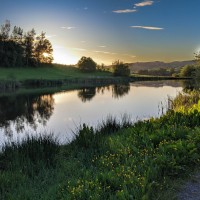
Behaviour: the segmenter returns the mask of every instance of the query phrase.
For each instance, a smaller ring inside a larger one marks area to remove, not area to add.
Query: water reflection
[[[39,124],[45,126],[47,122],[50,118],[53,113],[55,101],[54,102],[53,94],[43,95],[39,94],[33,95],[29,95],[12,95],[0,97],[0,128],[4,129],[5,135],[11,137],[14,129],[18,133],[24,131],[27,126],[34,130],[36,130]],[[85,103],[85,102],[90,101],[94,98],[96,94],[104,94],[105,90],[112,91],[112,97],[117,98],[124,97],[122,96],[127,95],[130,89],[130,84],[124,85],[115,85],[99,87],[95,87],[83,88],[77,91],[77,95],[80,100]]]
[[[112,91],[112,97],[117,99],[129,94],[130,88],[130,84],[128,83],[126,84],[120,84],[108,86],[99,87],[95,87],[83,88],[82,89],[78,91],[78,96],[81,100],[81,101],[85,103],[85,102],[90,101],[94,98],[96,94],[101,93],[99,94],[104,94],[105,90],[110,91]]]
[[[81,89],[78,93],[78,96],[81,100],[83,102],[91,101],[96,94],[96,88],[94,87],[90,87],[92,88],[85,88]]]
[[[103,86],[101,87],[96,87],[82,88],[71,93],[66,91],[54,94],[41,94],[5,95],[0,97],[0,143],[4,135],[12,138],[13,135],[19,134],[23,134],[27,131],[43,131],[46,127],[51,129],[53,128],[62,132],[66,131],[66,127],[67,125],[71,126],[72,123],[80,124],[82,119],[92,123],[94,119],[101,120],[107,114],[120,115],[124,112],[131,112],[135,117],[147,115],[154,116],[157,111],[152,107],[158,108],[158,102],[162,101],[165,96],[170,95],[169,91],[174,94],[176,89],[171,88],[192,88],[191,84],[174,81],[152,81],[150,82],[139,82],[127,84]],[[61,102],[54,100],[60,95]],[[122,98],[129,95],[131,98]],[[167,85],[167,89],[163,87]],[[154,89],[158,87],[158,90]]]
[[[52,95],[22,95],[18,95],[16,96],[4,96],[0,98],[0,127],[5,129],[4,130],[5,134],[9,136],[12,136],[12,125],[15,130],[18,133],[23,131],[27,125],[31,127],[32,129],[36,130],[37,128],[37,124],[40,123],[44,126],[53,113],[54,107],[54,100]]]
[[[125,84],[123,85],[114,85],[112,89],[114,99],[115,98],[117,98],[117,99],[122,97],[128,94],[130,90],[130,84]]]

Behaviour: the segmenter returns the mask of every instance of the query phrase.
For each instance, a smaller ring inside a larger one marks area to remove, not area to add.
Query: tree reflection
[[[127,84],[123,84],[115,85],[112,87],[112,93],[114,98],[120,98],[128,94],[130,90],[130,85],[128,82]]]
[[[91,101],[97,93],[102,95],[106,92],[104,91],[108,91],[112,90],[112,97],[117,99],[122,97],[128,94],[130,90],[130,84],[128,83],[126,84],[121,84],[108,86],[92,87],[88,88],[84,88],[78,91],[78,96],[81,100],[83,102]]]
[[[92,87],[90,88],[86,88],[82,89],[78,92],[78,96],[81,100],[81,101],[85,103],[85,102],[90,101],[91,101],[96,94],[96,87]]]
[[[18,132],[23,131],[27,125],[31,127],[35,130],[36,130],[39,123],[43,125],[45,125],[47,121],[48,121],[52,114],[54,109],[54,100],[52,95],[44,95],[40,96],[34,95],[19,95],[17,96],[5,96],[0,98],[0,127],[5,129],[4,130],[5,134],[9,136],[12,132],[12,127]]]

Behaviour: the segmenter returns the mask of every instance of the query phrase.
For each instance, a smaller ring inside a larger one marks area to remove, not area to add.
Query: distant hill
[[[176,70],[177,70],[186,65],[196,64],[194,63],[196,62],[191,60],[189,61],[178,61],[170,62],[168,63],[159,61],[149,62],[144,62],[128,63],[128,65],[129,65],[132,72],[136,72],[140,70],[153,70],[161,68],[167,69],[174,68]]]

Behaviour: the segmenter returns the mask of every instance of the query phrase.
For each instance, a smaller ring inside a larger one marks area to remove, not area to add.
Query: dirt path
[[[196,174],[192,176],[190,181],[186,182],[186,183],[182,188],[178,195],[178,200],[200,200],[200,173],[199,173],[197,174]]]

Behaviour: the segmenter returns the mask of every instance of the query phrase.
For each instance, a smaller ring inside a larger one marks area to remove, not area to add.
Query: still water
[[[111,115],[120,119],[123,114],[128,114],[133,121],[137,121],[139,119],[143,119],[151,117],[157,117],[166,111],[168,97],[175,97],[184,87],[182,82],[172,81],[159,81],[155,82],[139,82],[122,85],[112,85],[101,87],[80,88],[80,89],[68,91],[63,91],[55,93],[42,93],[38,94],[32,93],[18,94],[0,94],[0,145],[8,140],[17,141],[27,136],[27,134],[52,133],[63,143],[69,141],[73,138],[73,133],[81,124],[85,123],[92,126],[95,126],[108,116]]]

